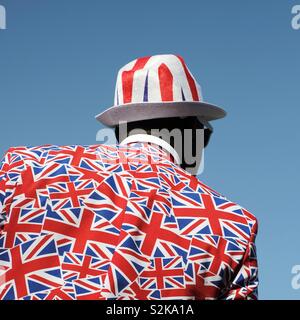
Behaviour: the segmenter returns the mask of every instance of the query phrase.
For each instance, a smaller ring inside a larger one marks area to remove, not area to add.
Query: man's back
[[[255,299],[257,286],[257,267],[254,241],[257,229],[256,218],[246,210],[217,193],[177,166],[167,152],[154,145],[143,143],[135,143],[128,146],[47,146],[28,148],[13,148],[8,151],[0,168],[0,213],[5,221],[0,237],[0,273],[4,283],[0,288],[0,298],[6,299],[153,299]]]

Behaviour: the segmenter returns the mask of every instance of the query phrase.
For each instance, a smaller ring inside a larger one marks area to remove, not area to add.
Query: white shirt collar
[[[144,134],[134,134],[125,138],[120,144],[121,145],[128,144],[134,142],[147,142],[156,144],[160,146],[172,155],[177,164],[180,165],[180,158],[178,154],[174,148],[168,143],[162,139],[158,137],[152,135]]]

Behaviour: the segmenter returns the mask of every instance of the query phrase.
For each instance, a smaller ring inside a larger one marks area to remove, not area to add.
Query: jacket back
[[[12,148],[5,154],[0,169],[0,222],[2,226],[0,236],[0,299],[137,299],[141,300],[164,299],[256,299],[258,286],[255,241],[257,230],[257,219],[244,208],[230,201],[189,174],[173,162],[168,153],[156,146],[145,143],[135,143],[128,146],[108,146],[104,145],[82,146],[60,146],[48,145],[37,147],[24,147]]]

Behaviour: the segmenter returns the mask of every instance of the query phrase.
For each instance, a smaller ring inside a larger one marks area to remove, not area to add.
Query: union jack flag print
[[[22,298],[19,300],[75,300],[75,292],[74,287],[72,283],[66,282],[65,284],[52,290],[40,291],[34,294]]]
[[[75,208],[83,206],[83,200],[94,190],[94,186],[93,181],[86,181],[64,182],[55,184],[51,184],[48,188],[48,192],[50,200],[51,200],[53,209],[56,210],[70,208]]]
[[[115,104],[116,106],[128,103],[133,103],[139,101],[147,102],[168,101],[202,101],[201,88],[187,67],[182,57],[174,55],[157,55],[139,58],[129,63],[119,70],[117,78],[117,83],[115,93]],[[182,75],[180,78],[178,75]]]
[[[100,300],[165,300],[180,299],[184,300],[217,299],[257,299],[258,273],[255,244],[257,229],[257,220],[250,212],[229,200],[180,168],[166,151],[155,145],[145,143],[131,143],[126,146],[111,145],[75,146],[60,146],[48,145],[37,147],[19,147],[9,149],[0,164],[0,299],[51,300],[95,299]],[[184,94],[196,94],[187,84]],[[131,74],[125,72],[124,81],[129,84]],[[122,99],[132,99],[126,89]]]
[[[7,223],[4,225],[2,231],[0,235],[0,247],[11,248],[19,244],[31,239],[35,238],[39,236],[41,232],[46,211],[40,208],[32,208],[30,209],[17,207],[13,207],[9,216],[6,220]]]
[[[66,251],[70,251],[83,254],[89,254],[96,257],[100,256],[106,258],[110,258],[118,241],[119,234],[119,230],[111,225],[108,221],[95,214],[89,209],[82,207],[83,208],[64,209],[53,211],[53,209],[48,209],[43,226],[43,233],[48,234],[54,234],[57,241],[58,248],[61,255]]]
[[[105,300],[105,299],[102,295],[102,290],[104,287],[104,283],[102,278],[100,277],[92,277],[90,278],[89,278],[74,280],[75,295],[77,300]]]
[[[63,284],[60,266],[60,262],[55,242],[52,236],[39,237],[7,250],[3,250],[0,254],[1,276],[2,282],[0,285],[0,299],[8,300],[21,298],[34,293],[51,289],[58,287]]]
[[[184,280],[184,272],[183,265],[181,257],[177,256],[178,257],[162,258],[160,257],[152,259],[151,263],[147,269],[142,272],[139,278],[140,280],[140,284],[142,288],[161,289],[166,289],[171,288],[177,289],[185,287]]]
[[[107,272],[110,265],[110,259],[101,259],[93,257],[88,255],[76,254],[70,252],[66,252],[63,258],[62,266],[63,274],[63,278],[65,282],[73,282],[73,280],[94,277],[100,277],[105,278]]]

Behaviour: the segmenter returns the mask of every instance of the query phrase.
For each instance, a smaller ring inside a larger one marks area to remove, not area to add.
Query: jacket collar
[[[174,148],[168,143],[162,139],[158,137],[152,135],[144,134],[134,134],[127,137],[123,140],[121,141],[120,145],[123,145],[135,142],[143,142],[152,143],[157,145],[161,147],[172,155],[175,162],[179,165],[180,165],[180,158],[178,154]]]

